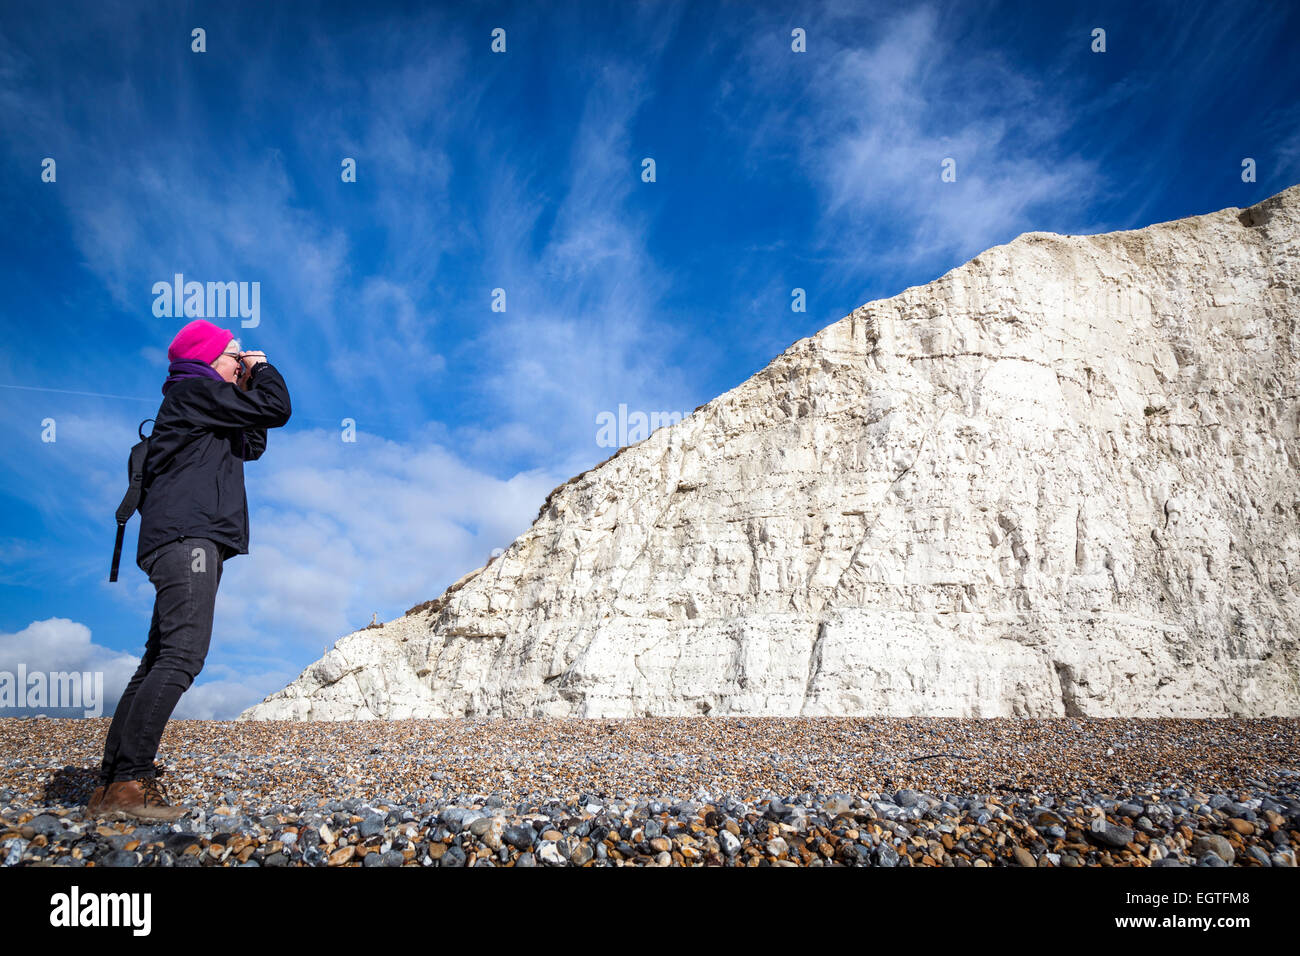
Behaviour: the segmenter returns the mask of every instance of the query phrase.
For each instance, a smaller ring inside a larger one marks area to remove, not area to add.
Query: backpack
[[[117,582],[120,557],[126,523],[139,507],[143,486],[144,467],[149,445],[149,438],[143,435],[143,423],[156,421],[154,419],[146,419],[139,424],[138,431],[141,441],[134,445],[129,454],[128,467],[129,487],[116,512],[117,528],[109,582]]]

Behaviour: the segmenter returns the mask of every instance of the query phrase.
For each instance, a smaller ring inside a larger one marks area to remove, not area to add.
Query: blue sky
[[[226,563],[207,665],[174,716],[226,719],[285,684],[345,633],[429,599],[525,531],[549,490],[613,452],[597,443],[597,415],[619,409],[688,412],[751,376],[787,347],[865,303],[928,281],[1023,232],[1104,233],[1256,202],[1300,180],[1300,12],[1285,3],[704,3],[344,4],[6,3],[0,9],[0,322],[0,422],[5,444],[0,480],[0,670],[102,670],[108,713],[144,647],[155,592],[134,561],[139,516],[128,525],[119,582],[107,581],[127,455],[139,423],[157,411],[169,340],[186,320],[154,316],[152,286],[180,272],[191,280],[259,282],[259,325],[217,321],[283,371],[295,408],[289,426],[271,432],[265,458],[246,467],[252,552]],[[1242,182],[1241,158],[1255,158],[1257,182]],[[341,181],[343,157],[357,160],[356,183]],[[1106,29],[1106,53],[1091,52],[1093,28]],[[206,30],[206,52],[191,51],[192,28]],[[792,289],[806,290],[807,311],[791,311]],[[490,50],[495,27],[506,30],[506,53]],[[940,180],[944,158],[956,159],[956,182]],[[793,29],[806,30],[806,53],[791,51]],[[342,419],[356,420],[356,442],[342,441]],[[56,181],[41,181],[44,158],[56,160]],[[506,312],[492,311],[494,288],[506,290]],[[655,182],[641,181],[644,158],[655,160]],[[55,420],[56,441],[42,441],[43,420]]]

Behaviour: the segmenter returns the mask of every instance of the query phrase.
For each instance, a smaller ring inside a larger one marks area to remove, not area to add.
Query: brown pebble
[[[328,858],[328,866],[340,866],[345,864],[352,859],[356,851],[356,846],[349,844],[331,853]]]

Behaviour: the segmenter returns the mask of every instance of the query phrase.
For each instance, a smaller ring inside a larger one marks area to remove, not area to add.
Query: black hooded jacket
[[[136,564],[143,570],[142,559],[159,546],[187,537],[211,538],[221,548],[223,558],[248,553],[249,533],[243,462],[259,459],[266,447],[267,429],[287,424],[292,413],[288,391],[281,375],[269,362],[254,365],[246,392],[233,383],[203,377],[185,378],[169,386],[156,415],[145,462],[140,506],[141,519]]]

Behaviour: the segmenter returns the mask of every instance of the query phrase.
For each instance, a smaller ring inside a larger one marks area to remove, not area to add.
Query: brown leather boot
[[[90,797],[85,807],[85,815],[92,815],[98,811],[99,806],[102,802],[106,789],[105,785],[100,785],[95,788]]]
[[[189,808],[169,806],[158,782],[155,777],[143,777],[135,780],[114,782],[109,785],[96,811],[97,815],[104,816],[117,820],[132,819],[156,822],[171,822],[190,813]]]
[[[96,787],[93,791],[85,806],[83,816],[94,816],[98,811],[109,783],[105,783]],[[161,778],[166,772],[166,767],[155,765],[156,778]],[[166,791],[160,784],[159,788],[161,789],[166,799]]]

